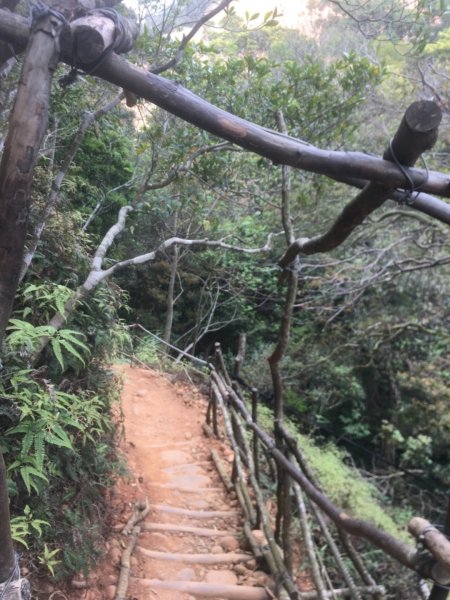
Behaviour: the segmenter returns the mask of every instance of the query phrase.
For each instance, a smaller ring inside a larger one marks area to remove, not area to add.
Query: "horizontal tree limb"
[[[126,89],[196,126],[245,149],[270,159],[276,164],[285,164],[300,169],[328,176],[332,178],[353,177],[379,183],[394,188],[405,188],[405,176],[396,165],[388,161],[359,152],[349,152],[325,150],[317,148],[302,141],[249,122],[223,110],[209,103],[180,85],[137,67],[115,54],[110,54],[96,70],[96,75],[110,82]],[[18,52],[25,47],[29,34],[29,30],[26,19],[0,9],[0,38],[13,44]],[[431,171],[427,172],[421,169],[406,169],[411,181],[424,192],[450,198],[450,176]],[[62,60],[71,65],[70,49],[63,49]]]
[[[362,223],[368,215],[381,206],[390,196],[394,190],[386,186],[371,182],[349,203],[345,206],[332,225],[324,234],[311,238],[301,238],[292,242],[279,262],[281,268],[286,268],[295,258],[299,254],[310,254],[327,252],[336,248],[346,240],[358,225]],[[432,147],[437,140],[438,130],[442,115],[441,111],[435,103],[428,101],[419,101],[410,105],[406,111],[393,140],[384,152],[383,158],[392,161],[399,162],[408,166],[413,165],[422,153]]]

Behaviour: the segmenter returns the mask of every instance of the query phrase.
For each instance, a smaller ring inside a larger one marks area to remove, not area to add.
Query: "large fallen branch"
[[[106,270],[102,268],[107,252],[119,234],[125,229],[127,216],[135,209],[131,206],[125,206],[120,209],[117,221],[108,231],[99,245],[92,260],[90,272],[84,282],[76,289],[71,297],[66,301],[63,312],[57,311],[47,324],[56,332],[63,326],[73,313],[81,301],[86,298],[104,281],[121,270],[129,266],[145,264],[154,260],[175,245],[200,248],[217,248],[244,254],[254,254],[270,251],[272,236],[271,233],[262,247],[248,248],[231,244],[222,240],[196,239],[188,239],[173,237],[164,241],[155,249],[150,252],[117,262]],[[43,336],[40,340],[38,347],[30,359],[31,364],[35,364],[43,350],[51,340],[48,336]]]

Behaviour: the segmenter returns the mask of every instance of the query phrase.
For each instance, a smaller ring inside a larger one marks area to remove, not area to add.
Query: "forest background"
[[[81,570],[95,556],[103,525],[98,512],[119,467],[110,409],[119,389],[107,368],[120,355],[135,354],[143,361],[166,364],[164,347],[151,336],[137,336],[129,326],[136,323],[183,350],[207,359],[218,339],[231,360],[242,332],[247,334],[247,356],[241,376],[249,386],[257,386],[270,407],[273,390],[266,361],[276,342],[284,298],[277,262],[285,247],[280,212],[281,169],[264,158],[251,155],[141,101],[128,109],[116,89],[85,74],[69,87],[54,85],[49,125],[36,172],[28,244],[21,284],[2,357],[0,388],[0,423],[12,502],[14,538],[38,557],[32,568],[45,567],[60,577]],[[283,366],[286,400],[301,433],[307,435],[312,459],[322,463],[322,481],[333,499],[388,528],[401,528],[413,512],[442,523],[450,480],[449,295],[447,227],[410,208],[406,197],[404,204],[389,202],[331,254],[301,258],[290,345]],[[449,148],[448,97],[449,74],[445,59],[450,45],[450,23],[445,4],[385,1],[359,5],[326,1],[310,1],[304,29],[288,28],[275,8],[265,13],[236,13],[231,6],[202,28],[202,34],[183,46],[182,37],[209,7],[207,2],[160,6],[157,2],[142,2],[132,8],[141,22],[141,34],[130,58],[137,64],[163,73],[221,108],[272,129],[277,129],[276,112],[282,110],[289,134],[326,149],[358,149],[379,155],[390,141],[409,102],[419,99],[435,99],[445,113],[437,146],[423,158],[428,168],[446,172]],[[292,223],[297,237],[323,232],[349,199],[349,188],[322,177],[298,171],[292,173]],[[2,148],[20,69],[20,59],[13,57],[2,67],[0,94],[0,144]],[[337,470],[337,458],[359,470],[382,514],[345,484],[349,472]],[[382,563],[378,567],[399,580],[395,567]],[[379,555],[367,549],[369,560],[380,561]]]

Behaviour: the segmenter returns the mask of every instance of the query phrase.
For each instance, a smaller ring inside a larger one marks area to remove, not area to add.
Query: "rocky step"
[[[175,447],[177,448],[185,446],[189,446],[189,447],[194,445],[203,443],[205,439],[198,437],[194,438],[191,438],[187,440],[183,441],[172,441],[161,443],[156,444],[152,443],[145,444],[145,447],[151,449],[163,449],[161,450],[169,449],[169,450]]]
[[[155,590],[164,590],[176,592],[187,593],[197,598],[208,598],[230,600],[271,600],[275,597],[266,588],[240,585],[218,584],[204,582],[190,581],[182,581],[172,580],[164,581],[157,579],[134,579],[134,581],[139,583],[143,587]]]

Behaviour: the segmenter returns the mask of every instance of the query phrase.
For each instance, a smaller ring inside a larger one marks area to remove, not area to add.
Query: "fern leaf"
[[[45,437],[46,442],[50,444],[69,449],[73,449],[72,443],[71,443],[70,439],[65,431],[59,425],[55,423],[53,426],[53,432],[46,432]]]
[[[53,338],[51,341],[51,346],[55,356],[60,366],[63,372],[65,368],[64,361],[61,348],[60,340],[57,338]]]
[[[60,339],[59,341],[60,345],[64,347],[67,351],[70,354],[75,357],[76,357],[84,366],[85,362],[83,358],[76,348],[71,343],[64,339]]]
[[[44,443],[45,439],[43,430],[34,435],[34,443],[35,455],[36,465],[38,470],[43,471],[44,462],[45,456],[45,447]]]
[[[31,446],[33,442],[34,437],[34,432],[28,427],[28,429],[25,434],[22,441],[22,454],[27,455]]]

